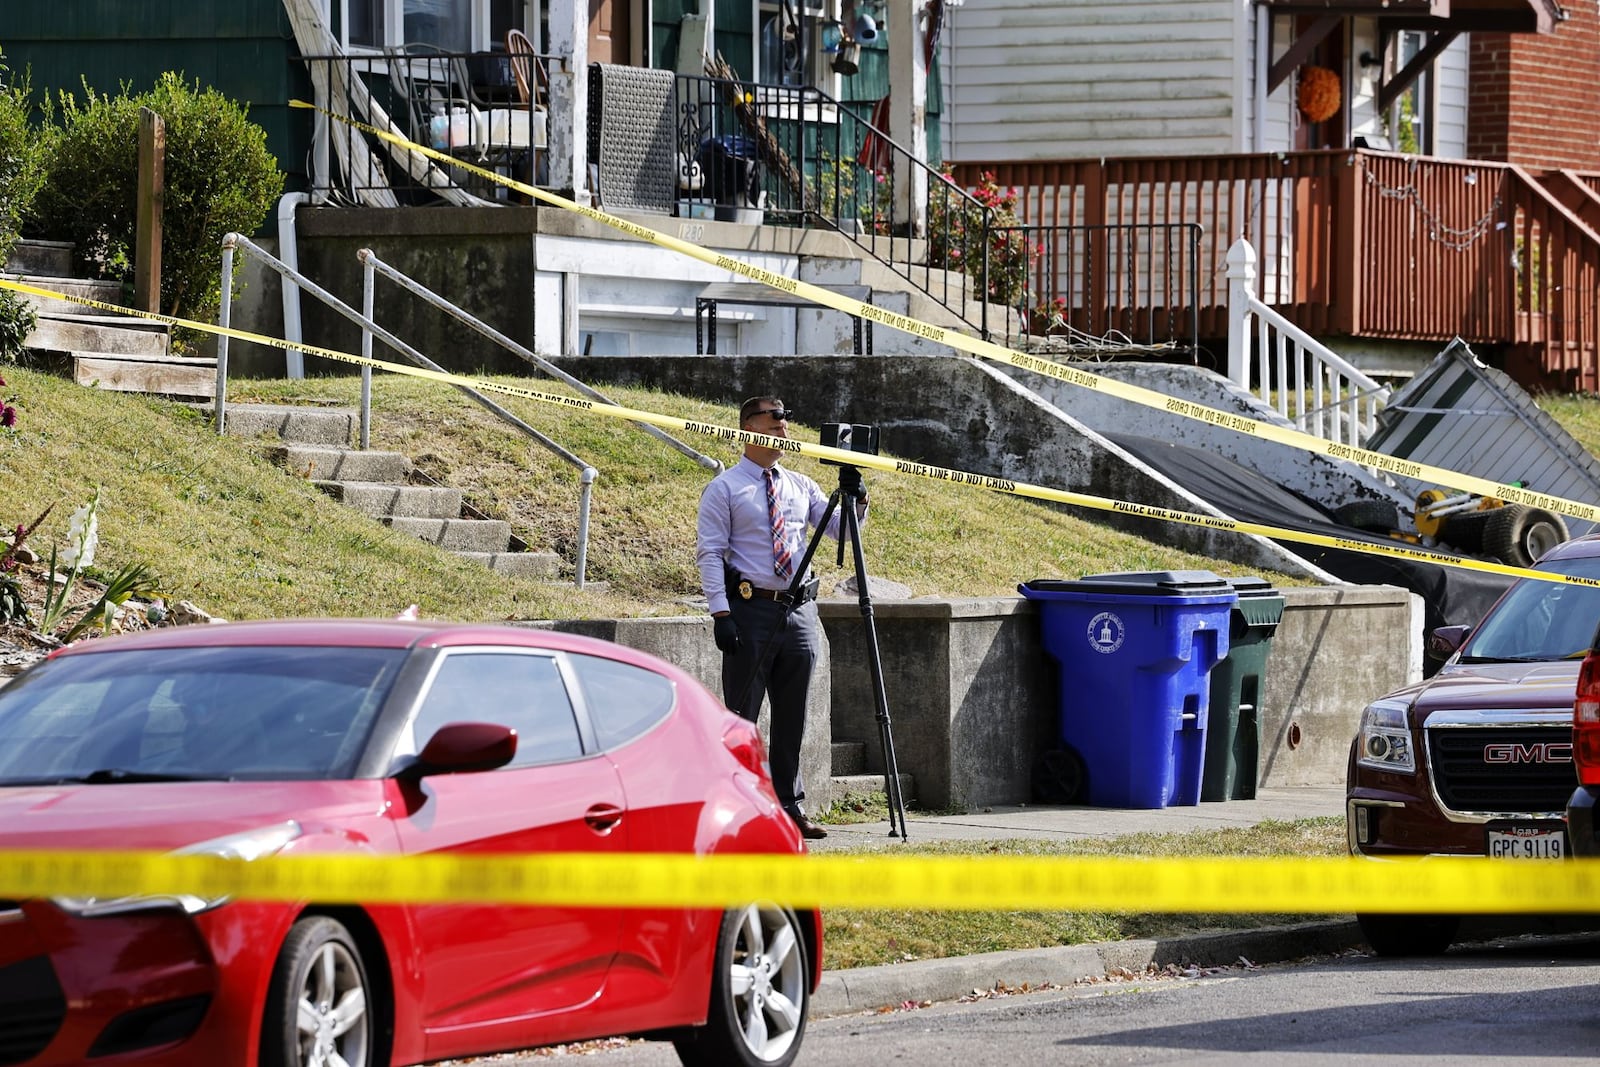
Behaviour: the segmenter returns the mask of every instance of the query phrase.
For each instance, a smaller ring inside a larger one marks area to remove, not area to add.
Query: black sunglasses
[[[795,417],[795,412],[790,409],[778,408],[780,409],[763,409],[755,414],[768,415],[777,421],[787,421]]]

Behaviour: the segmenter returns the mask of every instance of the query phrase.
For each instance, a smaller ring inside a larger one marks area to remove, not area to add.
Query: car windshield
[[[1581,658],[1588,652],[1600,621],[1600,588],[1522,578],[1510,589],[1463,645],[1460,662],[1549,661]],[[1579,577],[1600,579],[1600,557],[1562,559],[1538,568]]]
[[[95,783],[202,780],[343,778],[352,774],[376,716],[407,653],[399,649],[283,647],[272,646],[129,650],[63,657],[43,663],[0,690],[0,785],[74,782]]]

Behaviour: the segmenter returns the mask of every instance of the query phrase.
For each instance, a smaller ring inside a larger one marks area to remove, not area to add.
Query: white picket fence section
[[[1227,256],[1229,284],[1228,376],[1233,382],[1270,404],[1299,429],[1332,442],[1360,446],[1377,428],[1377,414],[1389,400],[1390,389],[1360,371],[1258,298],[1257,253],[1242,237],[1232,245]]]

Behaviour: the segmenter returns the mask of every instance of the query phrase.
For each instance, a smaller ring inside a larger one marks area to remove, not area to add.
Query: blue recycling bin
[[[1226,580],[1208,571],[1166,571],[1089,575],[1078,581],[1036,580],[1018,586],[1022,596],[1038,604],[1044,648],[1060,667],[1060,752],[1052,754],[1059,795],[1094,806],[1145,809],[1199,803],[1205,758],[1210,670],[1228,651],[1230,614],[1238,595]]]

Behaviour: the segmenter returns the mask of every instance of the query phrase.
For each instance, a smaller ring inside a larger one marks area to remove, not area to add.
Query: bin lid
[[[1239,596],[1233,611],[1247,627],[1274,627],[1280,622],[1285,606],[1285,597],[1266,580],[1257,576],[1241,576],[1225,579]]]
[[[1036,579],[1018,586],[1024,596],[1036,593],[1048,596],[1053,593],[1098,594],[1158,596],[1200,596],[1231,595],[1231,588],[1227,581],[1210,571],[1197,570],[1184,571],[1120,572],[1085,576],[1079,580]]]

